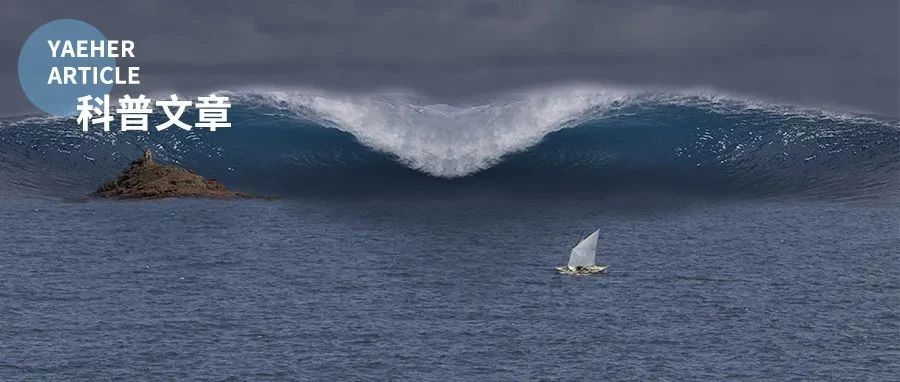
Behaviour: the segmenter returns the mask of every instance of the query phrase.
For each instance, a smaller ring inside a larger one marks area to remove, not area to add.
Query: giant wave
[[[8,118],[0,121],[0,175],[5,192],[42,191],[68,193],[84,192],[112,175],[146,146],[154,146],[158,156],[252,191],[283,193],[361,193],[380,190],[413,192],[471,187],[528,191],[564,191],[594,193],[625,189],[726,193],[896,196],[900,167],[900,129],[896,120],[863,114],[843,113],[760,101],[707,90],[667,91],[582,85],[535,89],[498,97],[488,103],[459,106],[435,103],[409,94],[339,94],[313,90],[228,92],[234,105],[230,118],[235,127],[215,132],[168,130],[149,134],[93,131],[83,134],[73,118]]]

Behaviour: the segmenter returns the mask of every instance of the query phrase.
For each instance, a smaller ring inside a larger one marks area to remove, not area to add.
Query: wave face
[[[761,102],[704,91],[657,91],[589,86],[544,88],[501,97],[489,103],[470,106],[437,105],[409,95],[338,95],[315,91],[228,92],[234,105],[229,118],[235,127],[215,132],[170,130],[152,133],[81,131],[73,118],[13,118],[0,121],[0,192],[85,193],[120,170],[145,147],[153,146],[159,157],[251,191],[277,193],[363,193],[380,191],[417,193],[423,190],[456,190],[469,187],[529,191],[600,193],[618,190],[635,190],[760,195],[800,194],[833,197],[896,197],[900,166],[900,128],[895,120]],[[160,112],[150,117],[153,125],[164,119]],[[190,111],[184,120],[197,119]]]

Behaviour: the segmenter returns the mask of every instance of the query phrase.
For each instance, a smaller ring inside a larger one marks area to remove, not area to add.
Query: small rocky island
[[[129,167],[115,179],[105,184],[94,192],[95,196],[107,198],[149,199],[177,197],[221,198],[256,198],[254,195],[231,191],[214,179],[206,179],[188,170],[172,165],[161,164],[153,161],[151,149],[147,148],[140,159],[133,161]]]

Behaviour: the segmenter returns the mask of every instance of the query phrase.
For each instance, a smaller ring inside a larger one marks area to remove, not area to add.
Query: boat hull
[[[572,275],[582,275],[599,274],[607,272],[608,265],[598,264],[598,265],[582,267],[570,267],[566,266],[556,267],[557,272],[561,274]]]

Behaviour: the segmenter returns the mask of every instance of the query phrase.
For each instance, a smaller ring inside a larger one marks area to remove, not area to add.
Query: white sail
[[[571,252],[568,264],[569,267],[574,267],[581,266],[583,267],[596,265],[596,251],[599,234],[599,230],[595,230],[592,234],[585,238],[574,247]]]

